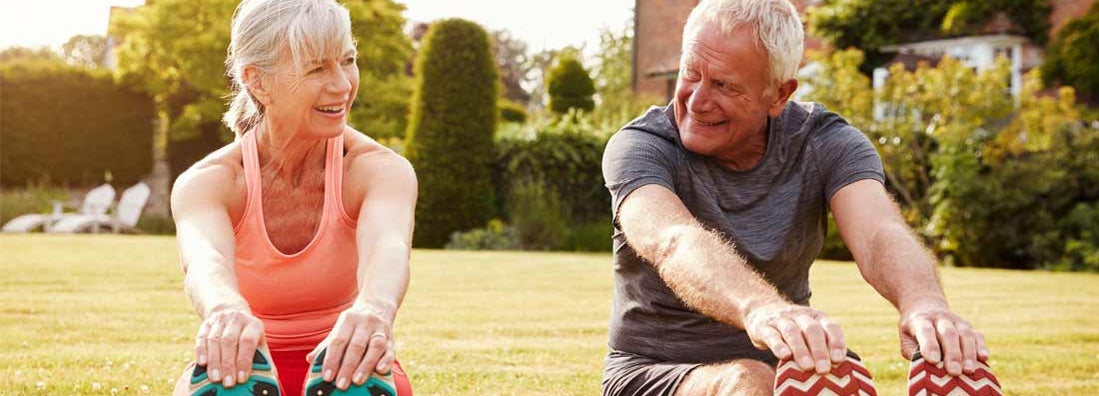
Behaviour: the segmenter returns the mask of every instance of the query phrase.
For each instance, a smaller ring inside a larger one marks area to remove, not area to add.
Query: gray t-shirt
[[[789,102],[780,117],[769,119],[767,148],[761,164],[746,171],[731,171],[709,157],[687,151],[680,140],[672,106],[654,107],[616,133],[609,141],[603,156],[603,174],[612,198],[615,228],[614,236],[615,290],[609,332],[609,348],[670,362],[707,363],[739,358],[774,360],[770,352],[754,348],[743,330],[712,319],[686,306],[669,288],[652,265],[639,257],[626,241],[616,218],[623,199],[642,185],[657,184],[674,192],[700,223],[733,241],[741,255],[789,300],[808,306],[810,295],[808,269],[820,251],[827,228],[828,201],[838,189],[861,179],[885,180],[879,155],[865,134],[819,104]]]

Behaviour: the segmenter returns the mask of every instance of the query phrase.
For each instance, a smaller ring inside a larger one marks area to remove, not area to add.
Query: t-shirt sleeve
[[[655,135],[640,130],[624,129],[612,136],[606,147],[602,161],[603,176],[611,197],[613,220],[617,222],[619,209],[626,196],[644,185],[654,184],[662,186],[674,192],[674,170],[676,154],[676,147],[674,143]]]
[[[833,130],[819,135],[817,151],[819,158],[820,171],[824,179],[825,197],[830,201],[833,195],[842,188],[857,181],[868,179],[876,180],[884,184],[885,178],[881,159],[875,147],[864,133],[851,125],[844,123],[833,123]]]

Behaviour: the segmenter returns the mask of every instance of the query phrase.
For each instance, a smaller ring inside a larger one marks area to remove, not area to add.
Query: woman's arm
[[[233,171],[229,166],[214,164],[199,164],[180,175],[172,191],[171,205],[176,227],[181,266],[185,274],[184,287],[196,311],[203,320],[196,338],[195,350],[197,364],[206,366],[211,380],[229,387],[250,375],[252,357],[263,336],[263,323],[253,316],[247,303],[239,292],[234,265],[234,250],[235,240],[227,207],[235,184]]]
[[[409,283],[409,264],[417,189],[417,181],[411,164],[404,158],[386,149],[358,155],[353,161],[346,181],[364,189],[359,211],[356,236],[359,261],[358,276],[359,293],[352,307],[342,313],[328,339],[328,350],[324,363],[324,379],[330,381],[334,379],[338,388],[345,389],[353,382],[360,385],[368,379],[371,372],[388,373],[394,358],[392,325]]]

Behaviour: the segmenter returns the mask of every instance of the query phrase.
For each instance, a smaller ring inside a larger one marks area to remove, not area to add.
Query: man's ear
[[[270,106],[271,97],[268,88],[265,73],[256,66],[250,65],[244,67],[242,71],[242,76],[245,86],[249,93],[265,107]]]
[[[777,87],[777,94],[773,102],[772,102],[768,112],[771,117],[777,117],[781,114],[792,95],[796,90],[798,86],[798,80],[793,78],[784,82]]]

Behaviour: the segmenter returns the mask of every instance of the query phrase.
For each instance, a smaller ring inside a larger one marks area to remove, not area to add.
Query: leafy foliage
[[[497,119],[497,73],[487,32],[475,23],[458,19],[449,19],[434,23],[425,36],[422,49],[415,66],[416,82],[408,128],[406,154],[417,170],[420,184],[420,198],[417,206],[415,244],[422,247],[443,247],[452,232],[471,229],[483,225],[493,214],[493,190],[490,167],[495,154],[493,140]]]
[[[1072,88],[1062,88],[1056,97],[1040,97],[1041,83],[1035,74],[1028,75],[1017,105],[1007,91],[1008,64],[1004,61],[980,74],[948,57],[935,68],[922,65],[912,73],[895,66],[881,91],[872,92],[866,79],[856,77],[861,55],[855,50],[837,52],[823,62],[824,69],[808,82],[814,88],[810,98],[825,104],[868,134],[877,147],[885,164],[888,187],[900,201],[907,221],[929,241],[937,253],[954,265],[1017,268],[1042,268],[1089,269],[1094,237],[1090,213],[1099,196],[1099,133],[1081,123]]]
[[[1059,32],[1046,52],[1046,59],[1041,67],[1042,79],[1047,85],[1057,82],[1074,87],[1082,99],[1094,105],[1099,105],[1099,46],[1095,45],[1099,42],[1099,3],[1095,3],[1086,16],[1068,23]]]
[[[106,36],[96,35],[77,35],[70,38],[62,47],[62,55],[67,62],[74,65],[89,68],[98,68],[105,67],[108,50],[108,42]]]
[[[4,98],[0,103],[0,145],[4,152],[0,159],[0,184],[12,187],[47,181],[54,185],[73,185],[84,186],[102,183],[105,173],[110,172],[115,182],[126,185],[135,183],[148,173],[152,165],[151,150],[151,132],[154,115],[151,98],[128,86],[117,84],[109,73],[64,64],[58,60],[45,60],[38,58],[0,63],[0,89]]]
[[[1007,16],[1016,27],[1017,32],[1043,44],[1050,26],[1048,18],[1052,10],[1047,0],[825,0],[822,5],[810,12],[809,24],[813,35],[827,39],[840,49],[857,48],[866,52],[867,61],[863,71],[867,72],[887,61],[891,56],[880,51],[888,45],[981,33],[982,24],[999,14]]]
[[[587,71],[577,57],[567,55],[559,57],[557,63],[548,73],[546,79],[549,98],[549,107],[554,113],[563,114],[574,108],[585,111],[591,111],[595,105],[593,97],[595,90],[594,83]]]

